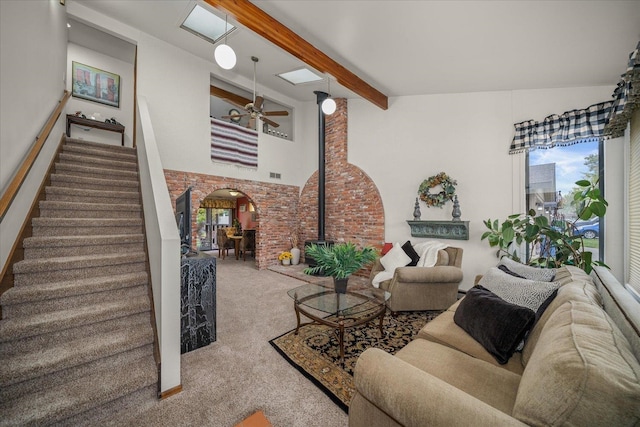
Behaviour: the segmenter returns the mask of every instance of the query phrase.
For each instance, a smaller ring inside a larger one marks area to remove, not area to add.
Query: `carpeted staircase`
[[[51,185],[46,188],[46,200],[40,203],[40,217],[32,219],[33,236],[24,240],[24,260],[13,265],[14,286],[0,297],[3,318],[0,322],[0,425],[29,425],[68,424],[87,415],[87,411],[99,411],[107,403],[141,394],[148,396],[156,391],[158,377],[154,354],[154,333],[152,328],[142,213],[138,181],[136,153],[134,149],[67,139],[51,176]]]

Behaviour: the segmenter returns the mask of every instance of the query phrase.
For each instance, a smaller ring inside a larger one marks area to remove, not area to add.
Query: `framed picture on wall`
[[[119,108],[120,92],[120,76],[109,72],[73,61],[72,64],[72,96],[75,97]]]
[[[246,210],[246,206],[245,204],[241,204],[239,207],[240,212],[245,212]]]

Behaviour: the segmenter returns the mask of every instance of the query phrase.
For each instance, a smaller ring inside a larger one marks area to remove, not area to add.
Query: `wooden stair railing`
[[[36,136],[36,140],[27,156],[21,165],[4,193],[0,199],[0,221],[3,219],[8,209],[38,156],[45,142],[48,138],[66,103],[70,96],[69,91],[65,91],[57,106],[45,124],[40,133]]]
[[[0,199],[0,221],[3,221],[5,215],[37,158],[64,108],[70,96],[70,92],[65,90],[56,107],[37,136],[35,141],[28,154],[13,177],[7,188]],[[62,136],[44,179],[32,203],[29,213],[25,218],[17,238],[12,246],[6,261],[0,272],[0,295],[13,286],[13,274],[7,274],[11,265],[23,259],[22,241],[27,237],[31,237],[31,220],[38,210],[38,203],[40,199],[44,198],[43,193],[56,158],[64,140],[64,136]],[[2,312],[0,307],[0,320],[2,317]]]

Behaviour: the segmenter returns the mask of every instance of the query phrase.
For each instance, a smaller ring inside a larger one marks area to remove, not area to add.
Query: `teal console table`
[[[453,221],[449,220],[435,221],[408,220],[407,222],[411,228],[411,237],[426,237],[446,239],[465,240],[469,240],[469,221]]]

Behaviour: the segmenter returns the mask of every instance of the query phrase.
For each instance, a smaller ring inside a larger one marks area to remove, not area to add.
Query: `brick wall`
[[[245,194],[255,207],[257,223],[256,231],[256,263],[258,268],[265,268],[278,263],[277,258],[279,253],[290,248],[289,237],[297,229],[301,250],[305,240],[317,240],[318,188],[318,171],[314,172],[305,184],[301,194],[299,187],[171,170],[164,170],[173,206],[176,198],[188,187],[192,186],[192,242],[196,242],[196,219],[200,201],[213,191],[220,189],[235,189]],[[369,176],[356,166],[347,162],[347,100],[337,98],[337,111],[325,119],[326,164],[325,173],[325,193],[326,199],[325,238],[337,242],[351,241],[360,247],[369,245],[381,249],[384,242],[384,213],[381,198],[377,188]],[[368,271],[362,271],[366,276]]]
[[[235,189],[245,194],[255,207],[257,224],[256,231],[256,266],[261,269],[278,263],[277,257],[283,251],[290,249],[289,236],[296,228],[298,212],[299,194],[299,187],[295,186],[236,179],[225,177],[179,171],[165,170],[165,176],[174,210],[176,198],[185,191],[187,187],[192,186],[192,240],[195,250],[197,211],[200,205],[200,201],[213,191],[221,189]]]
[[[369,176],[358,167],[347,162],[347,99],[336,99],[337,109],[335,113],[325,117],[325,196],[326,200],[325,211],[325,239],[337,242],[351,241],[360,247],[368,245],[381,249],[384,242],[384,213],[381,197],[376,186]],[[301,242],[317,239],[318,189],[318,172],[316,171],[306,183],[301,193],[299,221]]]

